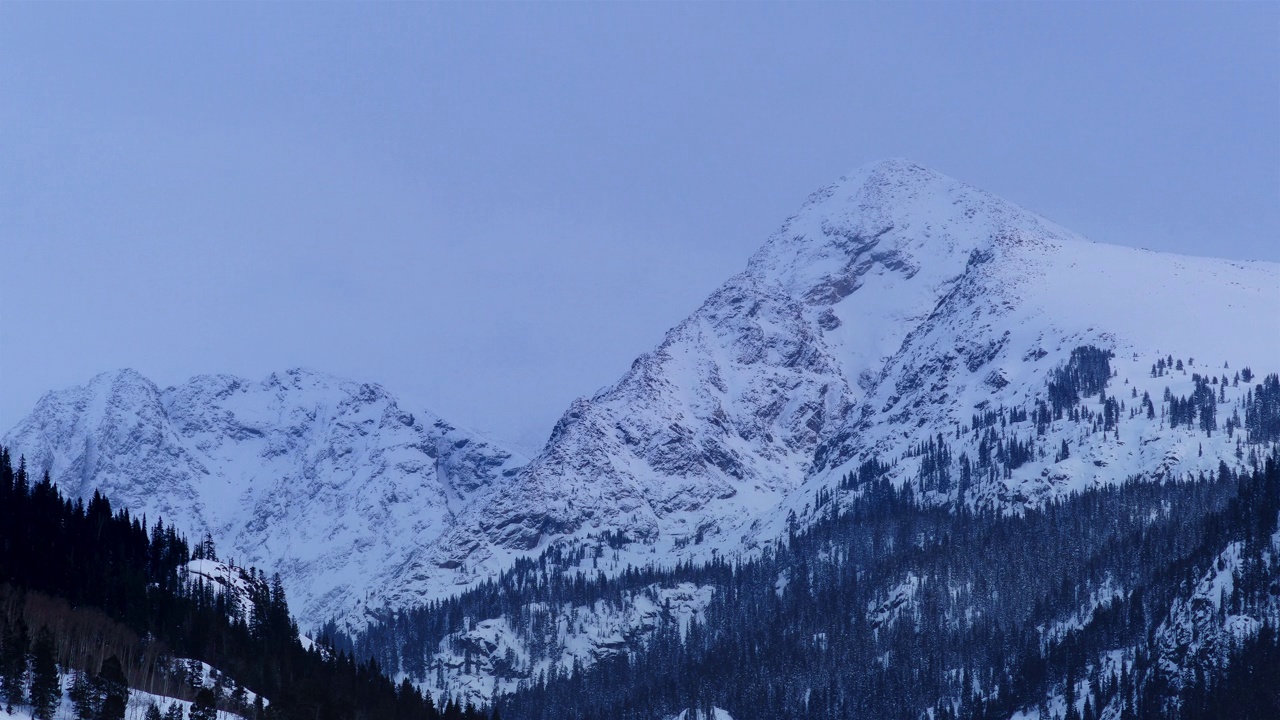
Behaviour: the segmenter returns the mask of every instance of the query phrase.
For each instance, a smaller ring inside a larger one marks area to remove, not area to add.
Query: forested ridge
[[[409,684],[394,685],[373,661],[356,662],[349,654],[317,646],[304,649],[278,576],[269,581],[261,570],[242,571],[250,589],[247,606],[214,584],[187,576],[187,562],[212,550],[201,543],[193,553],[186,539],[173,528],[113,509],[109,500],[97,494],[87,503],[65,498],[48,475],[32,482],[21,459],[15,464],[7,449],[0,448],[0,693],[8,706],[29,706],[34,716],[50,718],[66,684],[81,717],[115,720],[123,715],[123,685],[194,702],[192,717],[216,707],[252,718],[386,718],[412,720],[485,717],[481,712],[451,704],[439,710]],[[219,670],[211,682],[191,669],[195,659]]]
[[[555,555],[512,572],[477,592],[389,620],[356,640],[362,654],[383,651],[395,663],[389,642],[439,643],[450,628],[450,617],[530,617],[517,606],[527,596],[544,608],[595,602],[620,602],[626,590],[685,582],[714,585],[717,593],[705,612],[683,632],[669,622],[630,652],[616,654],[587,669],[558,670],[525,678],[517,692],[498,702],[504,718],[664,718],[690,708],[724,707],[736,718],[917,718],[928,708],[935,718],[1001,718],[1082,685],[1073,720],[1095,720],[1110,705],[1120,718],[1245,717],[1244,697],[1267,718],[1280,712],[1280,698],[1260,684],[1249,697],[1222,691],[1231,683],[1258,683],[1258,673],[1278,673],[1273,635],[1261,634],[1238,652],[1258,669],[1252,675],[1207,673],[1198,687],[1181,687],[1158,666],[1152,641],[1175,599],[1186,594],[1230,542],[1244,543],[1243,562],[1225,609],[1278,620],[1276,566],[1271,545],[1280,508],[1280,470],[1274,453],[1264,464],[1240,474],[1222,464],[1218,475],[1158,483],[1133,481],[1088,491],[1018,515],[921,505],[910,488],[898,489],[877,478],[859,487],[859,498],[839,511],[832,503],[825,518],[748,562],[629,571],[615,578],[559,580],[544,571]],[[1103,668],[1098,658],[1123,650],[1120,664]]]

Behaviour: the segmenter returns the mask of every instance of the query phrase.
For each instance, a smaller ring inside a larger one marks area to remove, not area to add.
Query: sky
[[[207,372],[258,378],[295,365],[382,384],[403,401],[534,451],[571,400],[609,385],[745,261],[812,191],[867,162],[902,156],[1012,200],[1094,240],[1188,254],[1280,262],[1280,4],[899,3],[99,4],[2,2],[0,6],[0,431],[16,423],[45,391],[83,383],[99,371],[132,366],[164,387]]]

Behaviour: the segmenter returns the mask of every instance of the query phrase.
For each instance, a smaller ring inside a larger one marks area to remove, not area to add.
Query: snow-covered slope
[[[149,693],[139,690],[131,690],[124,714],[125,720],[145,720],[149,707],[154,704],[163,713],[175,705],[181,709],[183,718],[188,716],[192,707],[192,702]],[[77,717],[75,706],[68,696],[69,682],[64,678],[63,696],[54,712],[54,720],[71,720]],[[15,706],[12,713],[0,706],[0,720],[29,720],[34,716],[29,706]],[[219,709],[216,713],[217,720],[244,720],[245,716]]]
[[[1185,393],[1193,371],[1218,375],[1248,365],[1274,371],[1280,361],[1280,266],[1167,255],[1093,243],[1004,200],[904,160],[871,164],[813,195],[753,257],[744,272],[729,280],[610,388],[572,403],[542,451],[505,491],[471,507],[453,531],[413,563],[428,575],[434,567],[474,566],[477,578],[517,554],[565,536],[616,531],[665,558],[673,548],[747,548],[782,531],[789,511],[802,516],[816,489],[829,487],[873,453],[894,464],[925,439],[967,431],[974,412],[1031,406],[1044,397],[1051,370],[1066,363],[1075,348],[1091,345],[1114,353],[1111,394],[1129,393],[1138,381],[1158,400],[1167,384]],[[1059,420],[1037,442],[1036,458],[1009,477],[976,480],[967,501],[1016,505],[1096,482],[1109,482],[1156,468],[1169,473],[1214,466],[1233,444],[1226,440],[1200,455],[1196,439],[1165,429],[1163,419],[1125,418],[1117,440]],[[1151,379],[1150,366],[1167,355],[1187,362],[1188,372]],[[920,462],[908,460],[890,470],[898,483],[914,479]],[[977,436],[962,435],[953,454],[977,458]],[[1069,461],[1053,462],[1053,451],[1065,438],[1075,451]],[[1247,393],[1247,385],[1230,387],[1229,403]]]
[[[692,620],[705,621],[704,612],[714,593],[714,587],[683,583],[673,587],[650,586],[639,592],[625,592],[611,602],[599,601],[586,605],[534,603],[520,608],[521,627],[513,627],[513,618],[502,617],[469,622],[468,628],[449,634],[435,651],[423,658],[425,681],[419,687],[433,696],[439,706],[449,697],[481,706],[496,696],[513,692],[522,683],[544,674],[581,672],[603,659],[632,653],[647,643],[654,633],[662,631],[686,633]],[[406,673],[400,678],[416,679]]]
[[[255,382],[228,376],[202,376],[163,390],[136,372],[127,370],[98,375],[85,386],[49,393],[2,441],[37,473],[48,470],[67,494],[84,497],[100,489],[118,505],[183,529],[194,541],[211,532],[221,555],[244,567],[255,565],[281,574],[292,606],[306,626],[352,610],[371,591],[385,601],[417,599],[410,581],[398,581],[396,570],[415,547],[433,541],[465,506],[509,480],[524,459],[426,412],[410,413],[380,386],[342,380],[304,370],[292,370]]]

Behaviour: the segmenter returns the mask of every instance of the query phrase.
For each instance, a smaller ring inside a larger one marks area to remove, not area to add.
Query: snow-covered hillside
[[[417,547],[437,537],[466,505],[508,480],[524,459],[429,413],[404,410],[382,387],[342,380],[304,370],[289,370],[256,383],[229,376],[202,376],[163,390],[133,370],[100,374],[84,386],[48,394],[2,441],[37,473],[48,470],[67,494],[84,497],[98,490],[135,513],[178,526],[196,540],[211,532],[221,555],[244,567],[256,566],[281,574],[292,605],[306,627],[353,609]],[[395,600],[394,589],[379,599]]]
[[[1180,590],[1152,633],[1151,664],[1145,671],[1147,675],[1160,677],[1177,704],[1184,693],[1220,673],[1231,664],[1232,656],[1267,623],[1274,623],[1280,608],[1277,553],[1280,549],[1280,532],[1265,540],[1260,557],[1261,565],[1252,567],[1243,558],[1242,542],[1233,541],[1203,569],[1197,568],[1194,582],[1181,581]],[[1088,678],[1080,680],[1075,692],[1077,717],[1083,716],[1086,698],[1097,700],[1100,685],[1118,686],[1123,673],[1135,674],[1136,647],[1118,647],[1085,660],[1090,670]],[[1030,707],[1014,714],[1010,720],[1044,720],[1065,716],[1065,688],[1059,687],[1036,708]],[[1243,596],[1235,585],[1238,579],[1250,572],[1269,579],[1264,582],[1274,588],[1261,597]],[[1116,720],[1126,716],[1122,709],[1126,698],[1111,697],[1106,703],[1099,702],[1093,717]],[[1109,605],[1112,597],[1093,599],[1088,608],[1091,613]],[[1073,623],[1076,630],[1084,623]]]
[[[423,656],[425,682],[419,683],[424,691],[431,694],[439,705],[451,697],[483,706],[495,697],[513,692],[522,683],[554,673],[565,675],[582,672],[603,659],[629,654],[643,646],[658,631],[686,633],[692,619],[699,619],[714,593],[714,587],[684,583],[669,588],[652,585],[639,592],[627,592],[614,603],[599,601],[586,605],[534,603],[520,608],[520,627],[513,627],[513,619],[502,617],[467,621],[468,627],[448,635],[434,652]]]

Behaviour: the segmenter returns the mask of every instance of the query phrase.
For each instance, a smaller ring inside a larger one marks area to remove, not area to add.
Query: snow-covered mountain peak
[[[38,402],[37,406],[56,405],[72,405],[93,413],[94,418],[99,420],[113,408],[123,405],[132,405],[158,403],[162,391],[153,382],[132,368],[123,368],[96,374],[85,386],[46,393]]]
[[[1188,258],[1093,243],[1017,205],[908,161],[888,160],[864,167],[814,194],[751,258],[745,271],[731,278],[613,385],[570,406],[543,450],[505,491],[474,507],[428,556],[442,567],[498,567],[514,552],[527,552],[559,537],[612,531],[651,545],[659,552],[702,544],[737,547],[777,533],[790,509],[802,516],[812,490],[829,485],[871,454],[894,461],[924,440],[965,427],[976,408],[1026,407],[1044,394],[1049,373],[1084,345],[1116,354],[1116,367],[1138,379],[1159,353],[1261,366],[1280,355],[1276,315],[1257,311],[1280,306],[1280,273],[1276,265]],[[988,500],[1015,502],[1115,476],[1116,455],[1100,446],[1069,472],[1048,462],[1036,466],[1035,491],[988,487]],[[1168,438],[1160,451],[1188,456]]]
[[[69,495],[85,497],[100,489],[119,505],[177,526],[196,539],[209,531],[225,554],[244,566],[258,565],[279,570],[304,622],[315,624],[332,615],[352,612],[368,591],[413,593],[412,584],[396,575],[405,558],[446,530],[456,514],[509,481],[526,459],[425,411],[410,412],[380,385],[350,381],[310,370],[291,369],[254,381],[229,375],[203,375],[163,390],[134,370],[99,374],[84,386],[50,393],[3,440],[37,472],[48,470]]]
[[[920,285],[934,285],[958,274],[975,253],[986,254],[1005,245],[1073,238],[1071,234],[1044,219],[998,197],[908,161],[895,159],[869,164],[817,192],[751,258],[747,271],[767,281],[777,282],[793,296],[815,304],[833,305],[856,290],[867,273],[885,271],[910,279],[924,271]]]

